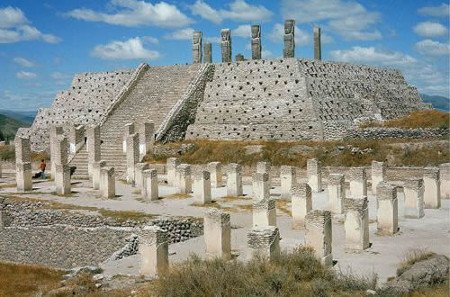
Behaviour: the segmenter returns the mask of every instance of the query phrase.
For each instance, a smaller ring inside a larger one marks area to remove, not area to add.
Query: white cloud
[[[82,8],[73,10],[67,13],[68,16],[85,21],[102,22],[115,25],[119,25],[131,27],[151,25],[162,27],[181,27],[190,24],[194,21],[184,14],[174,5],[165,2],[161,2],[154,4],[143,1],[133,0],[110,0],[110,6],[115,8],[118,12],[110,14],[91,10],[92,9]]]
[[[227,9],[222,9],[218,10],[213,8],[203,0],[197,0],[194,4],[190,6],[193,15],[197,15],[216,24],[220,23],[226,19],[237,21],[254,21],[252,22],[260,21],[269,20],[273,14],[270,10],[261,5],[253,5],[249,4],[244,0],[235,0],[231,3],[227,5]]]
[[[30,67],[34,67],[36,65],[31,61],[21,57],[15,57],[13,60],[15,63],[23,67],[30,68]]]
[[[165,39],[174,40],[192,40],[193,36],[193,34],[195,31],[194,29],[189,27],[190,28],[181,29],[170,33],[164,36]]]
[[[31,26],[29,22],[23,12],[18,8],[9,7],[4,8],[0,8],[0,43],[13,43],[22,41],[37,40],[41,40],[48,43],[57,43],[61,40],[59,38],[53,35],[40,32],[36,27]]]
[[[275,55],[269,50],[262,49],[261,53],[262,59],[270,59],[275,57]]]
[[[36,74],[32,72],[20,71],[21,72],[17,72],[16,75],[17,78],[25,80],[28,79],[33,79],[37,77],[37,75]]]
[[[204,38],[206,42],[215,43],[220,44],[221,42],[221,38],[219,37],[208,37]]]
[[[157,38],[149,36],[144,36],[141,38],[144,43],[153,44],[159,44],[159,40]]]
[[[416,50],[420,52],[421,54],[429,56],[444,56],[449,54],[450,52],[450,47],[448,43],[443,43],[436,41],[435,41],[428,39],[418,41],[415,45]]]
[[[312,43],[312,33],[310,33],[306,31],[301,29],[297,26],[295,26],[295,44],[298,46],[303,46],[308,45]],[[279,43],[283,42],[284,34],[284,25],[279,23],[276,23],[270,32],[268,36],[268,37],[271,41],[275,43]]]
[[[442,5],[436,6],[423,7],[418,10],[419,14],[435,17],[448,17],[450,14],[450,8],[449,4],[444,3],[440,4]]]
[[[435,37],[440,36],[447,35],[448,31],[446,27],[439,23],[433,22],[421,22],[414,27],[414,32],[419,35],[425,37]]]
[[[92,56],[108,60],[121,60],[140,59],[144,59],[153,60],[159,58],[160,56],[159,52],[153,50],[149,50],[144,47],[142,39],[138,37],[123,41],[113,41],[107,44],[103,45],[97,45],[91,52]]]
[[[251,25],[240,25],[235,29],[231,30],[232,36],[234,36],[246,38],[251,38]]]

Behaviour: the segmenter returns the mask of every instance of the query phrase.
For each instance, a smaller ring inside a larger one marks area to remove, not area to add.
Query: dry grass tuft
[[[409,269],[416,263],[430,258],[435,255],[435,253],[427,250],[425,249],[413,249],[406,253],[406,254],[403,260],[399,265],[397,269],[397,276],[399,276]]]
[[[371,127],[391,127],[411,129],[414,128],[449,128],[450,117],[449,113],[433,109],[429,110],[425,110],[413,112],[408,115],[407,116],[382,122],[374,122],[366,123],[361,126],[362,128]]]

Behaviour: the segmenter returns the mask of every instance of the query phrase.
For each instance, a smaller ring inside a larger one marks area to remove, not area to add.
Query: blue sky
[[[402,0],[365,1],[347,0],[234,0],[230,1],[194,0],[179,1],[167,0],[106,0],[102,1],[78,0],[0,0],[0,109],[27,110],[50,106],[57,92],[68,87],[74,74],[80,72],[105,71],[121,68],[133,68],[143,61],[153,65],[166,65],[188,63],[192,61],[191,46],[192,32],[196,30],[203,31],[204,40],[213,41],[213,58],[216,63],[220,61],[220,46],[218,42],[221,28],[230,28],[232,32],[233,54],[241,53],[250,58],[250,24],[262,24],[263,58],[276,58],[282,55],[283,21],[288,18],[296,19],[296,57],[310,59],[313,53],[312,40],[312,29],[314,25],[322,26],[323,60],[342,61],[397,68],[403,72],[408,82],[425,94],[449,96],[449,2],[425,0],[418,1]]]

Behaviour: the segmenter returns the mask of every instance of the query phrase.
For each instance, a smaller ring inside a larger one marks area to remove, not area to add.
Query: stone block
[[[440,189],[440,185],[439,168],[435,167],[424,167],[423,179],[425,191],[424,192],[424,203],[426,209],[435,209],[440,208],[441,204]]]
[[[168,253],[169,237],[167,231],[156,226],[147,226],[143,228],[139,237],[139,251],[141,258],[141,263],[140,274],[149,277],[153,277],[160,276],[168,271],[169,267]]]
[[[176,169],[179,164],[180,166],[180,161],[176,158],[168,158],[166,162],[166,166],[167,182],[169,186],[177,186]]]
[[[340,174],[330,174],[328,178],[328,189],[329,207],[330,211],[334,214],[343,214],[343,202],[342,202],[345,197],[344,175]]]
[[[369,237],[369,224],[368,201],[367,197],[363,197],[362,199],[354,199],[346,198],[343,200],[344,204],[345,220],[344,224],[345,234],[345,248],[351,250],[362,250],[366,249],[370,246]]]
[[[19,192],[30,191],[33,189],[32,176],[32,170],[31,163],[29,162],[24,162],[26,163],[18,162],[20,163],[16,163],[16,179],[17,191]]]
[[[136,165],[139,161],[139,134],[133,134],[127,137],[127,150],[126,154],[127,168],[127,173],[126,177],[127,183],[134,185],[136,181],[135,177],[135,173]]]
[[[55,178],[56,168],[56,164],[54,161],[56,157],[55,158],[55,153],[57,142],[56,138],[61,135],[63,134],[63,127],[59,126],[55,126],[51,125],[49,129],[49,140],[50,160],[50,173],[52,178]],[[25,162],[31,162],[31,160],[29,160]]]
[[[316,159],[308,159],[307,162],[307,173],[308,183],[311,188],[312,192],[319,192],[323,190],[322,184],[321,167],[321,162]]]
[[[291,210],[293,222],[293,229],[299,229],[304,227],[305,220],[306,214],[312,210],[312,194],[311,187],[306,183],[300,183],[292,188],[291,193]]]
[[[262,257],[268,258],[270,261],[277,259],[280,255],[280,248],[279,244],[280,236],[278,228],[274,226],[266,226],[264,227],[255,227],[250,230],[247,235],[248,243],[252,255],[256,254]]]
[[[424,209],[424,190],[423,179],[411,179],[404,181],[404,194],[405,198],[404,209],[404,216],[408,218],[421,218],[425,216]]]
[[[135,131],[135,124],[133,123],[128,123],[124,125],[123,143],[123,152],[126,153],[127,151],[127,141],[128,137],[139,132]]]
[[[92,178],[92,166],[94,162],[98,162],[101,161],[101,149],[100,126],[96,126],[88,129],[86,133],[87,135],[87,141],[88,163],[88,170],[89,178]]]
[[[106,161],[102,160],[101,161],[95,162],[92,165],[92,179],[93,189],[98,190],[100,187],[100,172],[101,168],[106,166]]]
[[[260,201],[264,199],[268,199],[270,197],[269,176],[267,173],[260,173],[258,172],[253,175],[252,181],[253,191],[253,201],[256,202]]]
[[[144,177],[143,172],[144,171],[150,168],[148,163],[136,163],[135,166],[135,182],[134,184],[136,188],[141,189],[142,189],[143,185],[143,181]]]
[[[228,165],[227,172],[227,195],[230,196],[242,196],[243,194],[242,179],[242,169],[241,165],[234,163],[232,163]]]
[[[333,262],[332,255],[332,225],[331,214],[329,211],[315,210],[308,213],[305,218],[305,241],[307,246],[311,246],[315,251],[315,254],[321,261],[325,266],[332,266]]]
[[[70,170],[70,166],[66,164],[64,165],[56,164],[55,182],[55,186],[56,192],[59,195],[69,195],[71,192],[71,187]]]
[[[211,203],[211,186],[210,173],[207,171],[199,171],[194,174],[193,190],[193,194],[195,203],[202,205],[206,204]]]
[[[100,192],[102,197],[105,198],[115,198],[115,171],[113,167],[102,167],[100,171]]]
[[[204,236],[206,248],[206,253],[208,257],[213,258],[213,257],[229,259],[231,258],[231,228],[230,215],[219,210],[213,209],[206,213],[204,220]]]
[[[379,183],[384,181],[385,177],[385,170],[386,172],[385,166],[383,162],[373,161],[372,160],[371,173],[372,189],[372,193],[375,194]]]
[[[14,142],[15,148],[15,155],[16,163],[27,163],[31,162],[31,151],[30,138],[16,137]]]
[[[149,151],[153,151],[154,139],[154,123],[148,122],[143,122],[145,123],[140,123],[137,128],[139,135],[139,147],[140,159],[142,159]]]
[[[183,194],[187,194],[192,192],[192,177],[191,166],[188,164],[180,164],[176,169],[179,180],[178,183],[178,189],[179,193]]]
[[[349,181],[350,185],[350,197],[357,199],[367,196],[367,179],[364,167],[353,167],[349,169],[348,174]]]
[[[223,179],[222,166],[220,162],[210,162],[209,164],[208,162],[207,168],[210,174],[211,182],[211,186],[215,188],[221,187],[223,184]]]
[[[276,207],[274,199],[267,198],[253,203],[253,227],[262,226],[276,226]]]
[[[397,187],[385,182],[378,183],[377,190],[378,207],[377,212],[377,230],[378,234],[383,235],[392,235],[398,232],[399,229],[398,224],[398,206],[397,191]]]
[[[143,172],[143,180],[142,195],[144,199],[144,200],[148,200],[153,201],[158,200],[159,196],[158,181],[157,170],[155,169],[149,169],[144,171]]]
[[[291,198],[291,190],[296,184],[296,172],[295,167],[291,166],[286,166],[284,165],[280,167],[280,181],[281,185],[280,189],[281,193],[281,198],[283,199],[290,200]]]

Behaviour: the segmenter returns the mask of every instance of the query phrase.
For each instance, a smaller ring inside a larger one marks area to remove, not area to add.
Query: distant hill
[[[32,124],[36,115],[37,111],[16,111],[6,110],[0,109],[0,114],[2,114],[8,117],[16,120],[20,122],[22,122],[26,124]]]
[[[31,125],[12,118],[2,114],[0,114],[0,141],[5,140],[12,140],[14,137],[18,129],[22,127],[28,127]]]
[[[424,94],[420,94],[424,102],[432,104],[433,108],[448,112],[450,111],[450,102],[449,104],[450,99],[443,96],[431,95]]]

